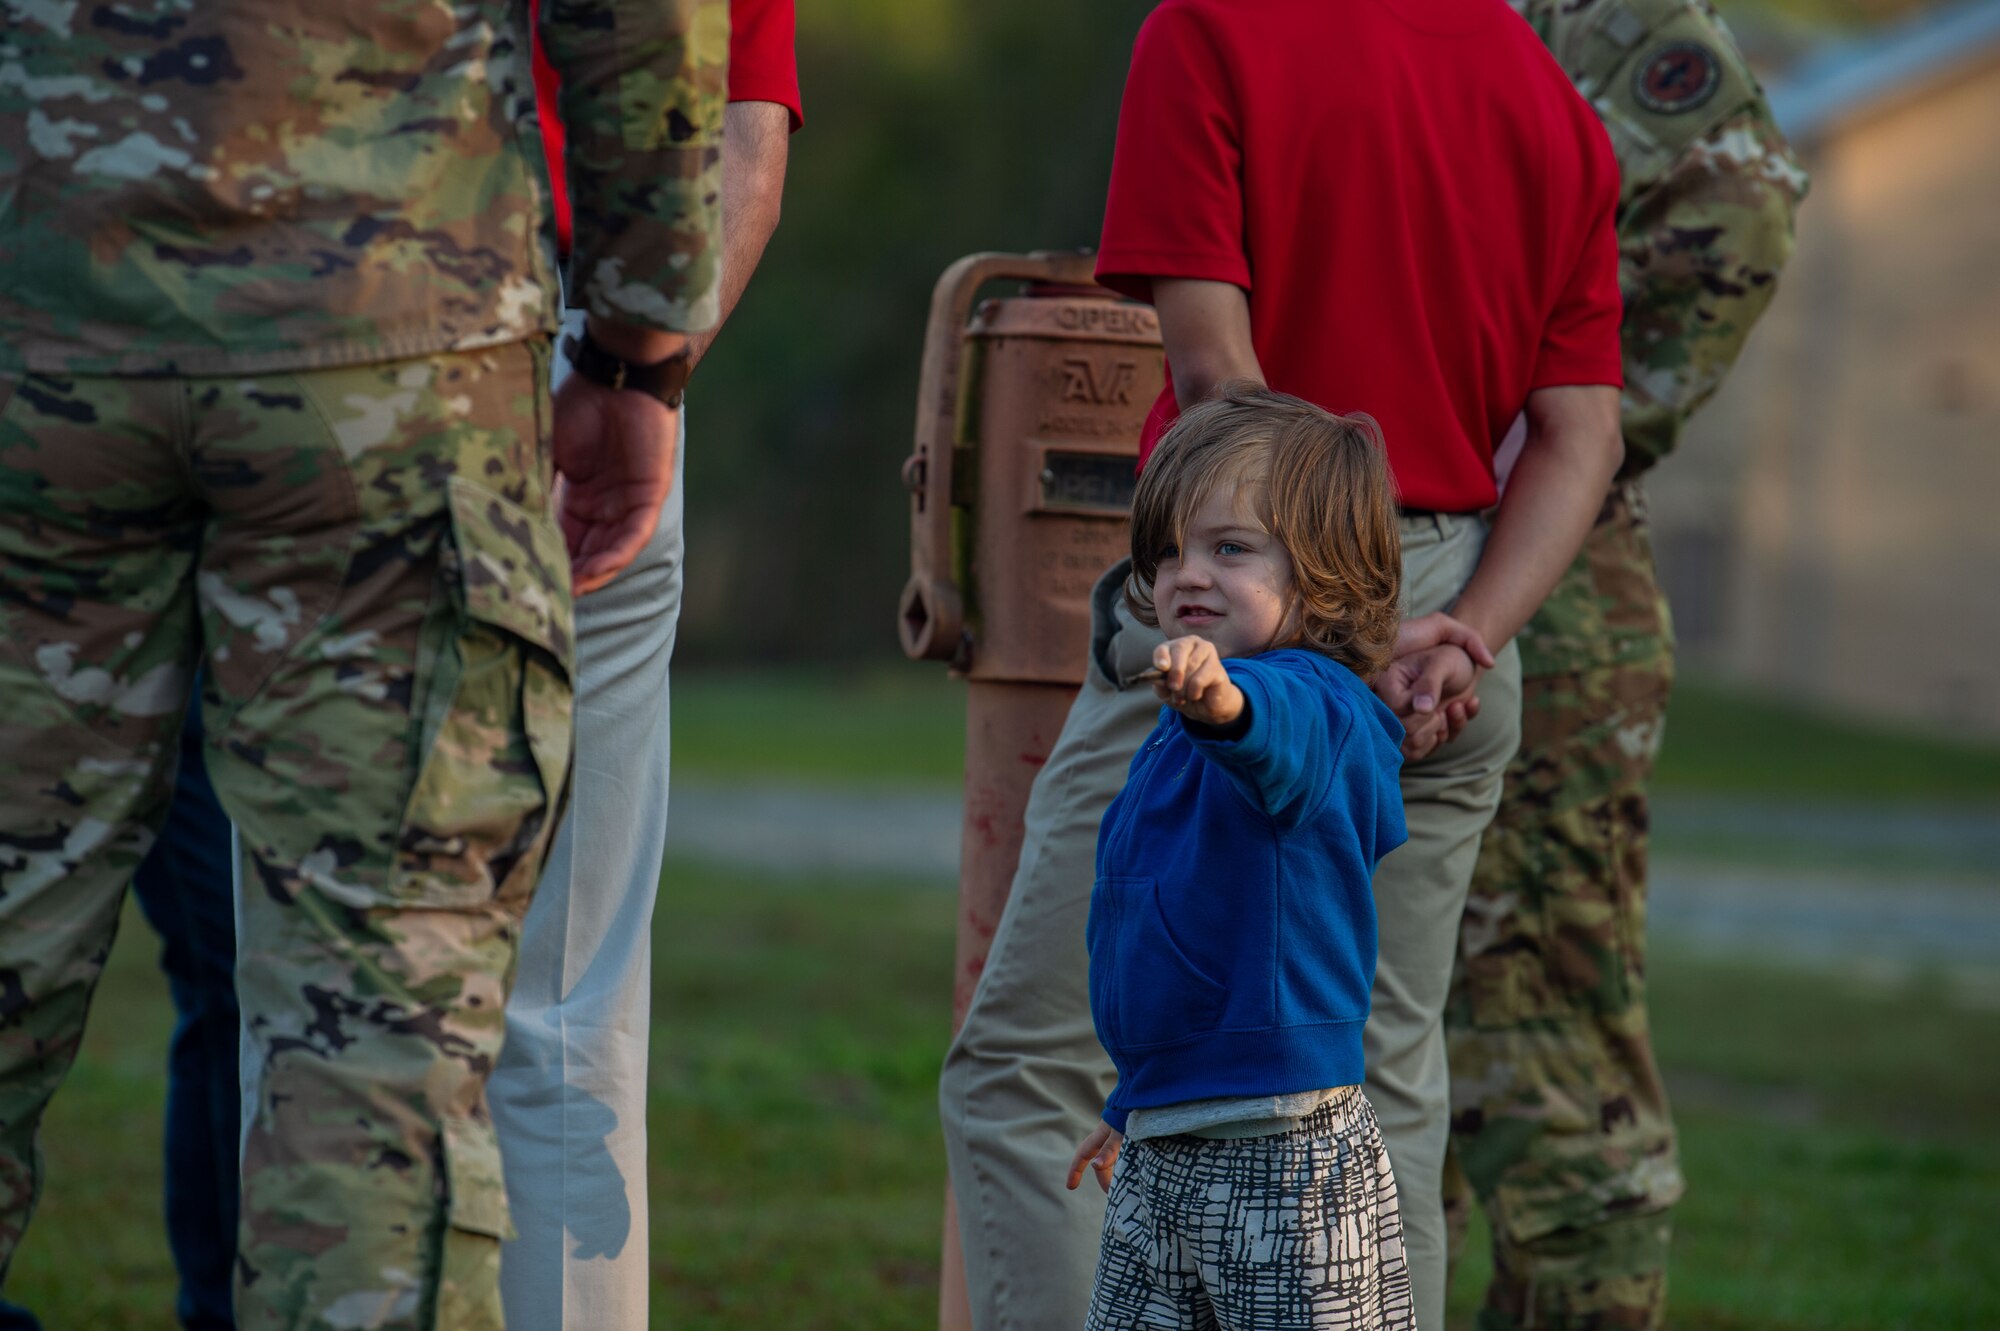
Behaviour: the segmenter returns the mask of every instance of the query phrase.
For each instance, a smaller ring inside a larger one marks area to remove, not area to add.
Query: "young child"
[[[1399,622],[1400,547],[1390,478],[1372,420],[1336,417],[1296,397],[1238,388],[1183,414],[1148,463],[1135,495],[1129,604],[1169,636],[1154,656],[1162,716],[1101,823],[1088,931],[1090,999],[1098,1035],[1120,1074],[1098,1127],[1075,1152],[1069,1187],[1090,1167],[1110,1195],[1088,1326],[1093,1331],[1175,1327],[1408,1329],[1415,1326],[1394,1179],[1362,1082],[1362,1039],[1377,951],[1371,879],[1377,861],[1407,838],[1398,783],[1402,726],[1363,682],[1388,662]]]

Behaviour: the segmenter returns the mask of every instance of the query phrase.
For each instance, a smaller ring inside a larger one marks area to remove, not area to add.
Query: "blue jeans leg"
[[[230,824],[210,785],[203,760],[198,695],[184,729],[174,801],[160,838],[136,874],[133,885],[143,913],[162,939],[161,960],[178,1017],[170,1048],[165,1133],[165,1212],[169,1241],[181,1282],[176,1312],[185,1331],[233,1331],[232,1276],[237,1242],[240,1095],[238,1090],[239,1018],[233,975],[235,945]]]

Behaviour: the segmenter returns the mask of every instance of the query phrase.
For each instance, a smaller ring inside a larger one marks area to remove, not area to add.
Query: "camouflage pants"
[[[206,660],[207,767],[244,846],[237,983],[249,1040],[237,1317],[244,1328],[499,1328],[499,1244],[511,1230],[484,1086],[498,1051],[521,919],[559,812],[570,749],[570,592],[562,543],[549,517],[547,348],[529,344],[338,370],[207,379],[0,378],[0,1175],[0,1262],[11,1260],[41,1189],[37,1124],[74,1057],[127,885],[167,807],[175,746],[196,661]]]
[[[1672,677],[1671,640],[1641,515],[1614,498],[1572,570],[1523,639],[1524,660],[1542,667],[1524,679],[1522,745],[1507,774],[1501,807],[1484,839],[1464,918],[1447,1024],[1453,1100],[1452,1155],[1445,1186],[1455,1249],[1461,1245],[1475,1194],[1493,1230],[1494,1277],[1478,1322],[1481,1331],[1655,1329],[1663,1316],[1670,1207],[1682,1192],[1671,1118],[1650,1045],[1644,987],[1647,794]],[[1582,665],[1556,673],[1548,664]]]

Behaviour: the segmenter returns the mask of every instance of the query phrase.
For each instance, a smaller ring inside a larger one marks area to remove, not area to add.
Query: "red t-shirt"
[[[731,41],[729,54],[728,89],[729,101],[770,101],[788,108],[793,132],[802,126],[803,120],[795,51],[795,0],[730,0]],[[563,159],[565,137],[558,104],[559,79],[542,48],[537,21],[540,0],[530,0],[531,25],[534,29],[532,62],[543,142],[553,192],[559,244],[566,253],[570,244],[571,218]]]
[[[1622,382],[1616,237],[1617,166],[1601,123],[1527,24],[1497,0],[1164,0],[1140,29],[1124,96],[1097,270],[1100,282],[1145,301],[1155,276],[1228,281],[1248,291],[1254,347],[1269,384],[1338,412],[1368,412],[1380,422],[1403,506],[1458,513],[1494,504],[1493,452],[1533,388]],[[1145,452],[1177,412],[1170,383],[1147,426]]]

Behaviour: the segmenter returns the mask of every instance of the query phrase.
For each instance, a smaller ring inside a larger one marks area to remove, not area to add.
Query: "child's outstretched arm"
[[[1190,720],[1218,729],[1230,728],[1242,719],[1246,708],[1245,694],[1230,678],[1214,645],[1196,634],[1165,641],[1156,648],[1152,660],[1158,675],[1153,681],[1153,689],[1160,700]]]
[[[1345,709],[1328,707],[1322,689],[1297,669],[1272,666],[1247,658],[1233,661],[1233,675],[1211,643],[1194,633],[1156,647],[1154,689],[1163,702],[1181,713],[1193,742],[1226,770],[1246,799],[1282,824],[1307,814],[1318,805],[1331,779],[1341,736],[1352,719]]]
[[[1066,1181],[1067,1188],[1074,1191],[1079,1185],[1086,1167],[1094,1171],[1101,1188],[1107,1193],[1110,1188],[1114,1166],[1122,1148],[1123,1136],[1119,1131],[1101,1122],[1096,1128],[1080,1145],[1073,1157]]]

